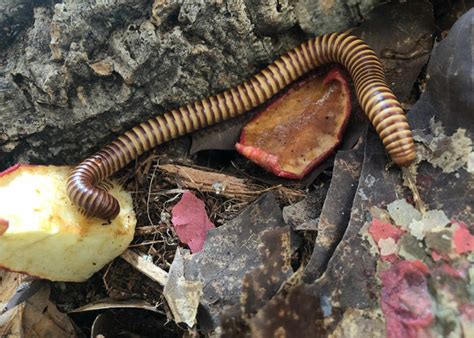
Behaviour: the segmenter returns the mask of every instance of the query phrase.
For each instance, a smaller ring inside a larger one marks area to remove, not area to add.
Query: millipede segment
[[[304,74],[324,64],[331,63],[339,63],[347,69],[353,80],[359,103],[376,130],[393,161],[400,166],[408,166],[415,159],[415,148],[410,128],[400,104],[386,83],[382,65],[375,53],[365,42],[353,35],[333,33],[311,39],[285,54],[252,78],[237,86],[218,94],[186,105],[149,120],[128,131],[103,149],[74,168],[67,182],[67,192],[70,200],[89,216],[110,220],[115,218],[121,210],[118,201],[108,193],[100,183],[143,153],[167,141],[242,114],[264,103],[284,88]]]

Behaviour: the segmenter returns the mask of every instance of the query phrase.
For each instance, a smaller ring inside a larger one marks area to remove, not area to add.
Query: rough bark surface
[[[143,1],[125,0],[101,1],[66,0],[61,3],[51,0],[33,2],[22,0],[9,0],[0,2],[0,168],[17,161],[60,164],[76,162],[96,150],[133,125],[166,110],[223,90],[242,81],[309,36],[346,29],[362,21],[364,17],[380,0],[323,1],[291,0],[234,0],[230,1],[168,0]]]

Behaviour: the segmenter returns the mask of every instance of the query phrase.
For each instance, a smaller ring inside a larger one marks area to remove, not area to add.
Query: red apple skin
[[[346,100],[345,105],[346,111],[342,112],[345,116],[344,120],[336,136],[337,140],[332,147],[310,162],[303,171],[299,173],[289,172],[282,169],[277,155],[271,154],[257,147],[246,145],[246,130],[244,126],[239,142],[235,146],[237,151],[244,156],[265,169],[279,177],[291,179],[301,179],[311,171],[319,164],[332,154],[342,140],[350,115],[351,109],[351,96],[347,78],[342,72],[340,68],[336,66],[329,72],[323,80],[323,84],[326,85],[333,81],[339,81],[342,85],[342,93]],[[252,118],[248,125],[256,120],[270,108],[284,100],[296,89],[306,85],[314,76],[299,82],[294,85],[283,95],[275,100]]]
[[[42,277],[34,275],[32,275],[27,272],[23,271],[19,271],[13,270],[9,268],[2,265],[0,265],[0,270],[3,270],[9,272],[23,274],[23,275],[38,279],[43,279]]]
[[[0,177],[6,176],[7,175],[11,173],[20,168],[23,164],[18,163],[14,165],[1,172],[0,173]]]
[[[8,230],[9,226],[9,221],[5,219],[1,218],[0,219],[0,236],[1,236]]]

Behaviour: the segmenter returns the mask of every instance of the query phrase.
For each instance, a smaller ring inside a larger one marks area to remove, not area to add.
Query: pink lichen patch
[[[386,239],[380,239],[378,243],[378,246],[380,250],[380,254],[383,256],[387,256],[398,253],[397,245],[394,239],[390,237]]]
[[[1,218],[0,219],[0,236],[4,234],[8,229],[9,225],[9,221],[5,219]]]
[[[461,222],[456,222],[457,228],[454,230],[453,239],[456,254],[461,254],[469,252],[474,251],[474,235],[471,234],[465,223]]]
[[[177,235],[181,242],[187,244],[193,253],[201,251],[205,241],[207,233],[210,229],[215,228],[214,224],[210,220],[206,212],[204,202],[196,197],[192,192],[185,192],[182,196],[180,201],[172,208],[172,222],[176,230]]]
[[[436,262],[440,261],[441,260],[446,258],[446,257],[438,253],[437,251],[433,250],[431,253],[432,259]]]
[[[381,307],[386,320],[386,332],[388,338],[395,337],[416,337],[428,335],[428,329],[434,319],[433,306],[433,302],[428,291],[426,276],[428,272],[428,267],[418,259],[414,261],[399,261],[392,265],[390,269],[381,273],[382,286],[381,295]]]
[[[459,312],[470,321],[474,322],[474,304],[463,304],[459,306]]]
[[[466,276],[466,274],[464,270],[458,270],[456,269],[452,266],[446,263],[444,263],[441,267],[441,268],[444,273],[445,274],[455,278],[465,278]]]
[[[287,178],[300,179],[330,155],[340,142],[351,111],[350,93],[347,81],[339,69],[335,68],[325,77],[314,75],[297,83],[286,93],[262,110],[243,128],[239,143],[235,144],[237,151],[252,161],[278,176]]]
[[[460,321],[462,329],[462,336],[465,337],[474,337],[474,305],[472,304],[464,304],[460,306],[459,305],[458,309],[461,315],[460,316]]]
[[[404,233],[404,230],[389,223],[383,222],[381,220],[374,218],[372,221],[370,226],[368,230],[369,234],[372,236],[373,240],[378,244],[381,239],[385,239],[392,238],[396,243],[401,238]]]

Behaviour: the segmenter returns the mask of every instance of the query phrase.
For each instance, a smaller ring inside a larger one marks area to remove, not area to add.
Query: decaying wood
[[[300,198],[304,196],[304,192],[300,190],[290,188],[279,185],[267,188],[261,186],[253,183],[248,179],[241,178],[234,176],[186,166],[174,164],[157,165],[157,168],[165,173],[165,179],[170,180],[177,183],[184,188],[197,190],[203,192],[214,193],[229,198],[237,199],[245,201],[249,201],[254,199],[263,193],[269,191],[275,191],[291,200]]]

